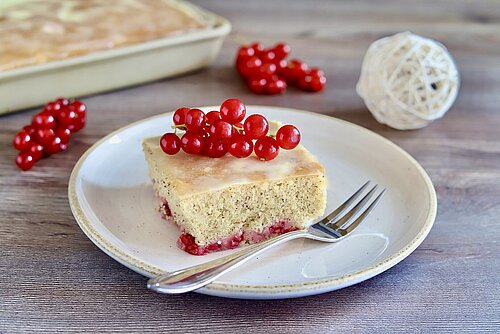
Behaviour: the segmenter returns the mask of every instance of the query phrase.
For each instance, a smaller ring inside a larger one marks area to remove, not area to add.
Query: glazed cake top
[[[324,168],[314,156],[305,148],[301,145],[292,150],[280,150],[279,155],[272,161],[261,161],[253,154],[247,158],[237,158],[227,154],[221,158],[213,158],[197,155],[189,155],[182,151],[175,155],[166,155],[159,146],[159,137],[144,139],[143,145],[149,164],[154,163],[157,173],[169,182],[179,197],[183,197],[206,192],[223,189],[233,185],[283,179],[295,177],[315,175],[324,175]]]
[[[204,27],[208,25],[200,15],[190,10],[185,10],[183,6],[171,0],[9,0],[0,0],[0,72],[24,66],[33,65],[127,45],[139,43],[164,37],[173,34]]]

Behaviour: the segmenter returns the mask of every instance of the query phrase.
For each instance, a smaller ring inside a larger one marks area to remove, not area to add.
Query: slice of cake
[[[245,244],[259,242],[276,235],[307,227],[313,219],[320,217],[324,212],[326,205],[326,178],[324,168],[312,154],[301,145],[292,150],[282,150],[273,161],[261,161],[255,156],[242,159],[233,157],[229,155],[216,159],[200,155],[192,155],[181,152],[175,155],[166,155],[159,146],[159,136],[143,140],[143,148],[149,167],[149,172],[160,202],[159,207],[163,218],[172,219],[181,229],[178,246],[189,253],[197,255],[202,255],[210,252],[234,248]]]

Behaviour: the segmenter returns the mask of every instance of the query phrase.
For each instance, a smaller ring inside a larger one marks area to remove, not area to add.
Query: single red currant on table
[[[23,130],[16,134],[13,143],[14,147],[21,152],[16,156],[16,163],[18,167],[24,170],[28,170],[32,168],[35,163],[42,158],[65,150],[68,146],[71,135],[84,127],[86,122],[86,115],[87,107],[81,102],[77,100],[71,101],[62,97],[48,103],[44,106],[43,110],[34,116],[30,124],[23,127]]]

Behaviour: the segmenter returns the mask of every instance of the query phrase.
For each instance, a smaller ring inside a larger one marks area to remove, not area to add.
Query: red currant
[[[296,59],[294,59],[289,62],[288,63],[288,68],[285,75],[288,83],[292,84],[296,83],[299,79],[305,75],[308,69],[307,65],[301,61]]]
[[[264,62],[272,62],[275,60],[276,56],[273,50],[267,50],[259,54],[260,59]]]
[[[267,79],[271,77],[276,73],[277,69],[277,68],[276,64],[272,63],[263,63],[261,67],[259,68],[257,74],[258,72],[257,77]]]
[[[301,136],[299,130],[295,126],[291,125],[284,125],[277,131],[276,136],[276,140],[279,146],[284,149],[289,150],[295,148],[300,142]]]
[[[254,56],[248,58],[244,58],[241,62],[238,63],[237,69],[240,74],[245,77],[249,77],[259,69],[262,64],[262,62],[258,57]]]
[[[291,51],[291,50],[290,46],[284,43],[279,43],[274,46],[273,50],[276,56],[276,60],[277,59],[281,60],[287,57]]]
[[[228,152],[232,155],[239,158],[245,158],[251,155],[251,154],[253,150],[253,142],[249,139],[242,135],[237,135],[231,142],[228,148]]]
[[[257,139],[267,135],[269,128],[269,124],[266,118],[259,114],[251,114],[245,121],[243,127],[245,132],[245,136],[250,139]]]
[[[27,148],[26,152],[28,152],[28,154],[32,156],[35,162],[41,159],[43,155],[43,150],[44,150],[43,146],[35,142],[34,142]]]
[[[66,128],[72,130],[74,130],[76,121],[78,117],[77,113],[71,108],[67,107],[63,107],[60,111],[58,116],[57,119],[58,126]]]
[[[85,104],[80,101],[77,100],[70,103],[70,107],[74,110],[79,117],[85,117],[87,108]]]
[[[276,62],[275,61],[276,68],[277,66],[276,74],[281,77],[284,77],[286,74],[287,69],[288,71],[288,64],[286,60],[283,59]]]
[[[229,123],[223,120],[216,120],[210,127],[209,131],[210,135],[215,139],[224,140],[230,139],[233,134],[233,126]]]
[[[310,75],[313,77],[324,77],[325,75],[323,71],[321,69],[317,68],[311,68],[308,73]]]
[[[66,106],[70,104],[69,100],[68,99],[63,97],[60,97],[53,102],[55,102],[62,106]]]
[[[217,120],[223,119],[222,118],[220,112],[216,111],[211,111],[206,114],[206,120],[207,124],[212,124]]]
[[[182,136],[181,141],[181,146],[184,151],[189,154],[199,154],[204,150],[204,146],[205,144],[204,139],[201,134],[190,131],[188,131]]]
[[[260,138],[255,142],[254,149],[255,154],[262,160],[268,160],[266,161],[273,160],[278,155],[279,151],[279,146],[274,138],[265,136]]]
[[[61,143],[61,138],[55,136],[51,138],[52,139],[45,144],[44,145],[44,153],[48,154],[48,155],[57,153],[57,152],[61,151],[61,147],[62,141]]]
[[[251,46],[251,47],[254,51],[256,55],[260,55],[259,54],[264,51],[264,47],[261,43],[257,42],[254,42]]]
[[[22,151],[26,149],[30,145],[33,140],[32,136],[27,132],[23,130],[16,134],[13,141],[13,145],[17,150]]]
[[[66,143],[65,144],[69,142],[71,134],[71,132],[69,129],[63,128],[59,128],[59,127],[55,129],[55,134],[60,138],[62,143]]]
[[[239,48],[237,55],[237,62],[241,61],[243,59],[254,56],[255,54],[255,49],[254,49],[251,47],[246,47],[244,46]]]
[[[53,115],[47,112],[40,112],[33,117],[32,124],[36,129],[52,129],[56,126],[56,121]]]
[[[173,121],[175,125],[181,125],[185,124],[186,114],[189,112],[190,108],[182,107],[178,109],[177,109],[174,114],[173,117]]]
[[[36,132],[36,128],[35,127],[31,125],[27,125],[22,128],[23,132],[24,131],[31,135],[29,136],[34,136]]]
[[[279,94],[285,92],[287,85],[285,81],[281,79],[276,79],[278,80],[273,80],[269,82],[268,83],[266,89],[266,93],[270,95]]]
[[[267,85],[267,80],[263,78],[255,78],[248,81],[248,86],[252,92],[256,93],[257,94],[263,94]]]
[[[185,122],[187,130],[195,132],[199,132],[200,131],[205,127],[206,123],[206,119],[205,115],[203,111],[199,109],[191,109],[187,112]]]
[[[326,77],[324,76],[313,76],[310,74],[306,74],[298,80],[298,87],[305,91],[316,92],[320,91],[324,89],[326,85]]]
[[[215,158],[219,158],[223,156],[227,153],[227,147],[225,143],[221,140],[214,138],[210,137],[206,142],[206,144],[204,152],[208,157]]]
[[[181,141],[179,137],[176,134],[172,133],[166,133],[161,137],[160,142],[160,146],[161,148],[166,154],[173,155],[179,152],[181,148]]]
[[[27,152],[20,152],[16,157],[15,161],[18,167],[23,170],[26,171],[32,168],[35,162],[34,158]]]
[[[77,132],[82,129],[85,125],[86,121],[86,117],[85,116],[81,117],[82,116],[78,116],[74,123],[72,127],[68,128],[73,132]]]
[[[61,142],[60,147],[59,151],[61,152],[64,151],[68,148],[68,144],[66,143],[62,143]]]
[[[45,146],[50,144],[56,136],[56,135],[53,129],[38,129],[35,136],[36,141],[40,143],[41,145],[45,147]]]
[[[43,111],[51,114],[56,117],[61,109],[61,104],[56,101],[52,101],[54,102],[50,102],[45,106]]]
[[[231,124],[234,124],[242,121],[245,117],[246,112],[246,108],[244,104],[240,100],[233,98],[225,100],[221,105],[220,110],[222,120],[223,120]]]

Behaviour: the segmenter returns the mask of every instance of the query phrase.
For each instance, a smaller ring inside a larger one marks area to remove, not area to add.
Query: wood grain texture
[[[230,19],[234,27],[216,63],[208,69],[181,77],[114,92],[83,98],[89,107],[88,127],[75,137],[68,151],[42,161],[29,173],[20,173],[13,163],[15,152],[10,144],[14,134],[36,111],[29,110],[0,118],[0,333],[31,332],[168,332],[317,333],[334,331],[367,333],[382,332],[500,332],[500,33],[500,1],[353,1],[198,1],[199,4]],[[145,288],[146,279],[122,266],[97,249],[79,229],[70,211],[67,198],[67,183],[72,168],[82,153],[100,137],[128,123],[184,105],[211,105],[230,96],[238,96],[247,103],[291,107],[327,114],[364,126],[392,140],[412,154],[428,171],[436,187],[439,203],[437,221],[428,238],[409,258],[381,275],[355,286],[327,294],[292,300],[274,301],[229,300],[195,294],[167,296],[153,294]],[[455,57],[462,76],[462,88],[457,102],[445,118],[422,130],[402,132],[377,124],[354,91],[362,58],[371,41],[405,29],[443,41]],[[251,95],[238,79],[232,67],[233,55],[238,44],[243,40],[270,43],[283,39],[292,45],[295,56],[324,69],[329,79],[328,89],[323,94],[305,94],[291,90],[284,96],[264,97]]]

